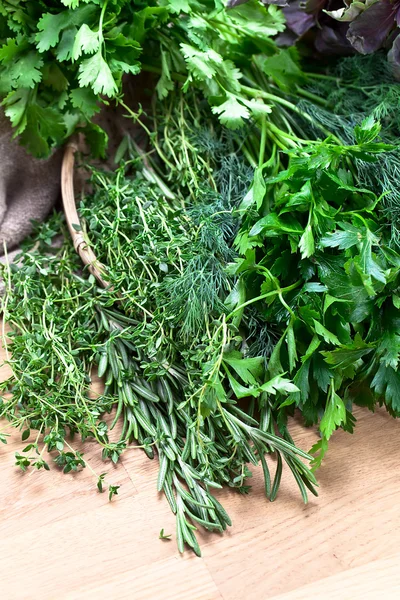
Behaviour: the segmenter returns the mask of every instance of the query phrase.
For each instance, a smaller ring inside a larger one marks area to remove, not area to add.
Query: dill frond
[[[203,255],[194,256],[187,264],[182,274],[178,277],[167,277],[160,286],[159,293],[159,303],[162,305],[169,322],[180,329],[180,335],[187,341],[198,337],[200,332],[204,330],[208,320],[218,316],[224,309],[223,300],[229,290],[229,280],[221,262],[213,254]]]

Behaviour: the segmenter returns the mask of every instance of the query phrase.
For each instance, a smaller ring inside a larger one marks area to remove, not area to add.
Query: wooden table
[[[260,471],[254,474],[252,492],[247,498],[226,490],[219,495],[233,520],[233,526],[225,535],[201,534],[200,539],[203,555],[200,559],[187,552],[182,558],[178,553],[175,542],[158,540],[160,529],[175,536],[174,518],[164,498],[156,493],[157,463],[148,460],[140,450],[129,450],[117,468],[103,464],[96,444],[85,443],[86,458],[97,472],[109,471],[109,481],[122,486],[118,497],[109,504],[106,494],[96,493],[96,483],[88,468],[77,474],[64,475],[56,470],[23,474],[14,467],[14,453],[23,447],[18,435],[13,434],[7,446],[0,445],[0,598],[6,600],[65,600],[106,598],[110,600],[218,600],[306,600],[319,597],[325,600],[400,599],[400,447],[399,424],[380,409],[374,415],[364,410],[356,410],[358,422],[354,436],[340,431],[333,436],[328,456],[319,474],[320,496],[304,506],[289,474],[285,472],[277,501],[271,504],[264,498]],[[316,439],[315,433],[294,422],[292,430],[295,441],[307,450]],[[7,368],[3,367],[0,376],[7,376]]]

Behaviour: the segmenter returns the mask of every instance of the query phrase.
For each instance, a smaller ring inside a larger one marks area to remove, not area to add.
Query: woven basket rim
[[[79,255],[83,263],[88,266],[89,270],[103,287],[108,287],[109,284],[105,281],[106,268],[97,258],[91,247],[90,242],[83,230],[76,207],[74,188],[74,179],[75,155],[78,150],[77,144],[72,140],[66,147],[63,156],[61,178],[61,188],[63,207],[69,232],[76,251]]]

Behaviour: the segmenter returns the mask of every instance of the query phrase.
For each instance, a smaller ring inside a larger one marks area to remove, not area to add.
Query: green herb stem
[[[285,293],[287,293],[297,288],[302,285],[303,281],[299,281],[284,288],[271,291],[251,299],[241,304],[235,308],[232,312],[227,315],[226,320],[230,320],[235,313],[250,305],[261,300]]]

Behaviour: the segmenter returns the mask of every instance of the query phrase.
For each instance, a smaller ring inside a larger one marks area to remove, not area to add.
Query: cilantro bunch
[[[26,145],[29,151],[38,156],[46,156],[53,145],[61,143],[80,124],[84,123],[93,136],[100,135],[99,129],[90,123],[93,116],[100,110],[98,104],[100,96],[113,97],[119,92],[123,73],[136,73],[141,69],[137,60],[140,53],[140,33],[137,29],[147,18],[136,9],[136,26],[128,26],[135,8],[125,0],[114,1],[86,0],[66,0],[62,2],[18,1],[12,3],[0,1],[0,38],[3,42],[0,51],[0,93],[3,97],[5,111],[22,143]],[[146,12],[148,19],[152,10],[148,8]]]
[[[154,73],[153,90],[163,99],[179,85],[185,92],[196,87],[209,101],[213,110],[223,124],[233,129],[241,128],[247,120],[253,120],[257,123],[271,112],[271,106],[282,101],[282,92],[292,88],[302,94],[300,84],[305,80],[298,66],[296,50],[279,50],[272,38],[285,28],[285,18],[277,6],[265,6],[257,0],[228,9],[219,1],[160,0],[149,3],[114,0],[15,1],[11,3],[0,0],[0,93],[5,111],[22,143],[36,156],[45,156],[77,129],[85,131],[95,153],[104,153],[104,132],[92,121],[102,102],[122,101],[124,76],[146,71]],[[265,94],[260,96],[255,88],[261,85]],[[254,82],[254,69],[258,74]]]

